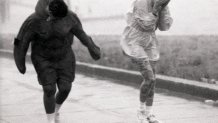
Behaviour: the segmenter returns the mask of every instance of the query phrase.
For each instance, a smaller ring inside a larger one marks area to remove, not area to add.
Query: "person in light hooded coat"
[[[155,32],[158,28],[161,31],[167,31],[170,27],[173,21],[170,15],[169,9],[167,5],[169,2],[169,0],[135,0],[130,11],[128,12],[126,17],[127,25],[123,33],[122,38],[120,44],[123,51],[125,55],[129,57],[132,61],[138,68],[143,78],[143,81],[140,87],[140,105],[138,115],[139,120],[147,120],[151,123],[158,123],[161,122],[157,120],[151,112],[153,104],[154,95],[154,91],[156,80],[155,72],[156,64],[159,59],[159,47],[157,38]]]

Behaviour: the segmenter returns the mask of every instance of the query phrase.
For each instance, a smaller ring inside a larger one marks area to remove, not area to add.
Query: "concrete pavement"
[[[138,88],[113,83],[114,80],[107,80],[103,78],[90,77],[77,73],[75,81],[73,84],[72,90],[68,98],[60,111],[61,113],[61,123],[137,123],[136,112],[138,105]],[[31,64],[27,63],[27,72],[24,76],[18,73],[14,63],[11,59],[4,58],[0,58],[0,73],[1,71],[0,79],[0,123],[46,123],[46,119],[42,99],[42,89],[38,84],[35,72]],[[162,120],[166,123],[218,123],[218,108],[207,104],[203,103],[203,99],[196,98],[191,96],[178,94],[170,92],[158,90],[155,96],[154,108],[154,112],[158,118]]]

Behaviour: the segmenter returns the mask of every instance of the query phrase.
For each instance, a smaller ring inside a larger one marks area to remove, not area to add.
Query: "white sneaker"
[[[148,123],[164,123],[162,122],[157,119],[156,119],[155,115],[151,114],[147,117],[147,119]]]
[[[55,115],[55,123],[59,123],[60,119],[60,115],[61,114],[57,113]]]
[[[148,123],[146,119],[147,118],[147,114],[145,110],[138,110],[137,115],[139,123]]]
[[[55,113],[51,113],[53,114],[47,114],[47,118],[48,122],[46,123],[55,123]]]

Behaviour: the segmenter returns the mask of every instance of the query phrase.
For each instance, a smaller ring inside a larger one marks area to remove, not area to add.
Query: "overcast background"
[[[172,16],[174,19],[174,23],[170,31],[166,32],[158,32],[158,34],[165,35],[212,35],[218,35],[218,1],[216,0],[171,0],[171,2],[169,5],[171,12]],[[124,16],[129,7],[130,7],[133,0],[70,0],[70,8],[77,13],[82,20],[85,30],[90,34],[113,34],[120,35],[122,32],[126,24],[124,18]],[[34,12],[34,7],[36,4],[37,0],[10,0],[10,10],[8,14],[9,18],[6,22],[0,24],[0,33],[17,33],[22,23],[30,13]]]

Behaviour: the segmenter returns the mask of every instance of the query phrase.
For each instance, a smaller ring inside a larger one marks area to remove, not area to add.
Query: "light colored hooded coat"
[[[152,13],[152,7],[155,1],[156,0],[135,0],[133,3],[131,10],[127,13],[127,19],[126,17],[127,25],[123,33],[122,38],[120,43],[123,50],[126,55],[131,57],[134,58],[142,58],[146,60],[155,61],[159,60],[159,50],[158,41],[155,32],[157,28],[161,31],[165,31],[169,29],[171,25],[173,20],[170,16],[169,10],[167,6],[159,13],[158,17],[154,16]]]

